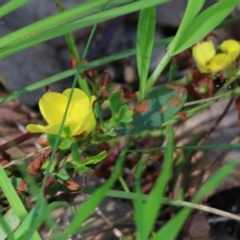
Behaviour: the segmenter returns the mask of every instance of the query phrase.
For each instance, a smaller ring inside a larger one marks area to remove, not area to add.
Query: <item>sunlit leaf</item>
[[[83,163],[84,165],[95,164],[101,161],[105,158],[106,158],[107,154],[107,152],[105,151],[102,152],[94,156],[89,157],[85,159]]]

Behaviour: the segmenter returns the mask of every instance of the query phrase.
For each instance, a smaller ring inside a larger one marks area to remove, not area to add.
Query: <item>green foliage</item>
[[[223,0],[211,6],[202,12],[198,15],[197,15],[203,6],[204,0],[194,1],[196,0],[189,0],[188,3],[187,8],[184,14],[183,19],[180,25],[177,33],[167,48],[167,52],[154,71],[150,77],[147,82],[146,88],[147,92],[152,87],[167,65],[170,61],[171,57],[185,50],[203,38],[208,34],[216,27],[230,14],[240,1],[236,0],[228,1],[230,0]]]
[[[197,15],[201,9],[204,2],[203,0],[200,1],[190,0],[187,7],[183,20],[175,37],[168,47],[168,51],[170,55],[175,55],[181,52],[190,47],[195,43],[200,40],[213,30],[213,29],[230,14],[240,1],[238,0],[223,0],[216,3],[205,10],[198,15]]]
[[[75,140],[67,138],[65,138],[60,142],[59,149],[62,150],[66,150],[71,148],[71,146],[75,141]]]
[[[116,115],[123,104],[123,95],[122,91],[118,91],[113,93],[109,96],[109,103],[111,112],[113,117]]]
[[[179,211],[175,217],[167,223],[152,236],[151,235],[156,219],[163,203],[178,206],[179,202],[164,198],[164,192],[172,172],[173,151],[177,148],[174,144],[173,124],[180,118],[176,114],[183,106],[186,101],[187,96],[185,88],[172,85],[162,85],[148,92],[167,65],[173,56],[190,47],[215,28],[233,9],[239,2],[239,0],[222,0],[200,13],[205,0],[189,0],[187,8],[176,36],[154,43],[154,38],[156,11],[156,5],[167,1],[163,0],[135,1],[131,0],[110,1],[106,0],[88,1],[73,8],[27,26],[1,38],[0,45],[0,58],[6,57],[30,47],[58,36],[65,34],[70,51],[79,61],[78,68],[65,71],[49,77],[0,99],[0,104],[15,98],[26,93],[61,80],[75,74],[74,87],[80,74],[84,71],[137,53],[137,63],[140,80],[140,91],[139,98],[142,102],[133,110],[129,108],[122,96],[122,92],[112,93],[109,98],[109,103],[113,118],[101,124],[101,129],[92,135],[96,143],[100,143],[100,139],[109,140],[117,135],[133,134],[161,126],[166,126],[166,147],[161,147],[157,150],[165,151],[163,167],[151,192],[148,196],[142,194],[140,182],[144,166],[144,159],[141,160],[136,170],[135,178],[136,182],[135,191],[131,193],[110,190],[119,177],[127,151],[125,148],[121,153],[113,173],[103,186],[93,192],[88,191],[91,195],[76,212],[73,218],[63,234],[56,226],[51,214],[56,208],[64,206],[70,208],[69,204],[62,202],[47,203],[44,196],[46,181],[51,177],[55,177],[56,181],[50,188],[49,195],[58,191],[67,191],[63,184],[70,178],[69,169],[80,174],[89,172],[89,165],[96,164],[106,158],[108,152],[95,153],[97,149],[90,151],[92,144],[90,137],[79,139],[64,138],[60,137],[62,130],[70,136],[69,129],[63,129],[64,119],[57,135],[47,135],[47,141],[53,150],[51,156],[44,160],[45,162],[40,169],[44,175],[41,189],[36,188],[37,194],[37,202],[30,212],[27,212],[23,203],[15,189],[18,185],[17,180],[14,186],[6,172],[0,165],[0,186],[11,207],[4,216],[0,215],[0,239],[7,235],[7,239],[42,239],[36,230],[44,223],[56,233],[54,238],[64,240],[78,232],[83,231],[82,224],[106,196],[111,196],[133,200],[136,227],[138,231],[137,240],[153,239],[175,239],[191,211],[191,208],[185,208]],[[92,62],[83,66],[81,60],[85,59],[93,34],[99,22],[137,11],[141,10],[138,24],[137,41],[136,49],[130,49]],[[236,166],[235,162],[228,163],[206,182],[193,200],[195,204],[200,201],[226,177]],[[83,55],[78,55],[71,32],[95,24]],[[147,80],[151,55],[153,47],[166,45],[170,42],[168,51],[150,78]],[[0,12],[1,17],[28,2],[28,0],[9,1],[1,7]],[[184,146],[183,149],[205,149],[239,147],[239,144],[227,144],[208,146],[196,146]],[[183,110],[190,116],[210,105],[213,101]],[[224,95],[227,99],[240,92],[238,88]],[[80,85],[87,93],[89,89],[86,81],[81,78]],[[82,160],[85,152],[90,153],[88,157]],[[21,221],[21,225],[16,229],[15,223]],[[60,158],[55,157],[58,150]],[[139,149],[135,151],[146,151],[146,149]],[[30,178],[26,182],[28,183],[34,178]],[[104,132],[105,124],[108,131]],[[72,101],[70,95],[68,104]],[[171,81],[174,77],[168,76]],[[82,80],[86,86],[81,85]],[[87,192],[87,188],[82,190]]]
[[[221,168],[203,185],[200,190],[192,201],[194,203],[201,201],[204,197],[205,197],[223,181],[233,170],[237,165],[237,161],[232,161],[227,163]],[[167,234],[169,240],[175,240],[177,236],[186,219],[191,212],[193,210],[190,208],[183,208],[174,218],[163,226],[154,236],[151,240],[156,240],[164,238]]]
[[[185,88],[177,86],[171,85],[166,84],[155,88],[147,94],[144,100],[134,109],[134,113],[133,120],[130,124],[123,124],[119,127],[114,130],[121,135],[138,133],[142,131],[151,129],[155,127],[159,127],[162,124],[168,120],[180,110],[185,102],[187,98],[187,93]]]
[[[112,93],[109,98],[109,102],[110,108],[112,114],[112,118],[110,122],[110,125],[117,126],[120,124],[118,123],[129,123],[132,119],[133,112],[125,103],[124,105],[123,97],[123,93],[122,91],[119,91]]]
[[[26,209],[14,188],[9,180],[9,179],[1,165],[0,166],[0,187],[5,196],[9,203],[12,208],[12,209],[18,218],[23,221],[26,217],[28,214]],[[38,233],[36,231],[33,236],[33,239],[35,240],[41,239]],[[3,226],[6,230],[6,228],[3,224]]]
[[[47,141],[49,145],[53,148],[55,145],[57,138],[58,138],[57,135],[51,134],[47,134]]]
[[[146,87],[145,87],[148,75],[149,68],[153,46],[155,33],[156,11],[156,7],[154,6],[155,7],[147,8],[143,9],[140,13],[138,25],[137,36],[137,64],[140,81],[139,88],[140,94],[139,96],[142,101],[144,97],[146,92]]]
[[[107,153],[106,151],[102,151],[102,152],[94,156],[86,158],[83,163],[83,165],[97,164],[99,162],[106,158],[107,154]]]

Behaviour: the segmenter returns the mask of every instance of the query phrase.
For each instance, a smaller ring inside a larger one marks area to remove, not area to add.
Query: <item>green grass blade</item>
[[[13,186],[9,180],[9,179],[1,165],[0,166],[0,186],[3,192],[14,212],[19,218],[20,220],[24,220],[28,213],[27,212],[22,202]],[[35,232],[33,238],[34,239],[38,240],[41,239],[41,238],[37,232]]]
[[[21,224],[14,233],[14,238],[16,239],[20,239],[27,231],[28,230],[32,227],[32,223],[34,222],[33,217],[35,212],[35,208],[33,208],[29,213],[26,218],[25,218]]]
[[[14,1],[10,1],[6,3],[0,7],[0,18],[1,18],[6,15],[18,8],[27,3],[31,1],[29,0],[16,0]]]
[[[65,240],[68,236],[72,235],[81,225],[94,210],[101,202],[104,198],[105,198],[106,194],[116,181],[118,178],[121,172],[122,167],[125,157],[126,153],[126,149],[122,151],[118,159],[116,164],[115,169],[112,175],[101,188],[100,188],[87,200],[83,203],[81,207],[76,213],[74,217],[68,227],[66,231],[61,238],[61,239]]]
[[[192,209],[190,208],[185,208],[179,212],[174,218],[166,223],[155,235],[151,240],[165,239],[163,238],[168,235],[168,240],[172,240],[176,239],[177,236],[188,216],[191,213]],[[237,167],[238,164],[237,161],[232,161],[227,163],[212,176],[202,187],[195,198],[194,198],[192,202],[196,203],[200,201],[205,197],[215,188],[231,173],[233,169]]]
[[[10,34],[1,38],[0,47],[1,48],[6,47],[6,46],[15,44],[24,40],[32,37],[35,36],[39,37],[40,34],[49,30],[53,30],[55,28],[59,26],[62,27],[63,25],[81,18],[82,17],[87,15],[93,11],[98,11],[100,7],[101,4],[108,2],[108,0],[95,0],[81,4],[78,5],[64,12],[46,18],[42,20],[25,27]]]
[[[47,20],[48,18],[33,24],[25,28],[29,28],[31,29],[24,29],[20,30],[1,38],[0,47],[6,47],[1,50],[2,54],[6,56],[6,53],[10,51],[9,48],[11,49],[16,44],[17,48],[25,49],[42,42],[65,34],[94,24],[133,12],[162,3],[169,0],[151,0],[147,1],[140,1],[132,3],[116,8],[102,12],[83,18],[80,20],[64,25],[57,24],[54,18],[55,28],[50,28],[52,29],[46,28],[47,29],[39,28],[42,30],[37,32],[34,27],[39,27],[34,24],[39,24],[43,21]],[[70,10],[64,12],[57,15],[56,16],[66,13]],[[18,31],[22,31],[24,30],[24,34]],[[44,21],[44,26],[47,24]],[[101,0],[101,2],[105,2],[106,1]],[[12,45],[8,47],[7,45]]]
[[[22,220],[27,216],[27,212],[18,195],[16,191],[10,181],[1,165],[0,166],[0,186],[4,194],[4,195],[8,200],[13,210],[20,220]]]
[[[177,33],[168,48],[168,51],[171,53],[175,51],[177,45],[181,39],[182,38],[184,38],[184,35],[188,28],[188,27],[191,23],[191,22],[199,12],[201,9],[205,1],[206,0],[197,0],[199,1],[193,0],[189,0],[187,6],[187,7],[180,25],[178,29]]]
[[[148,8],[141,10],[138,24],[137,37],[137,64],[138,72],[140,80],[140,84],[139,89],[140,93],[139,98],[140,101],[144,99],[146,91],[146,82],[148,74],[151,57],[153,47],[155,32],[156,11],[156,7],[150,7],[152,8]]]
[[[147,201],[144,206],[145,220],[144,219],[145,225],[145,235],[143,239],[147,239],[153,228],[154,224],[162,205],[161,199],[164,195],[165,189],[171,175],[172,169],[173,160],[174,142],[174,138],[173,129],[171,125],[167,125],[167,144],[166,151],[165,153],[163,166],[159,176],[157,179],[155,184],[148,197]]]
[[[175,55],[181,52],[190,47],[195,43],[204,37],[209,33],[216,27],[230,14],[240,1],[238,0],[223,0],[208,8],[197,16],[196,18],[192,20],[188,27],[176,44],[173,48],[170,43],[168,50],[171,55]],[[175,42],[175,40],[172,41]]]
[[[15,224],[19,225],[18,219],[17,217],[18,220],[16,222],[16,216],[12,216],[15,215],[11,208],[10,208],[4,216],[4,218],[0,213],[0,240],[5,240],[6,238],[10,240],[15,240],[15,239],[12,233],[14,231],[17,226]],[[12,211],[11,212],[11,213],[8,212]],[[10,213],[10,217],[9,215]]]
[[[51,229],[56,222],[55,221],[51,215],[54,210],[61,207],[70,207],[70,204],[66,202],[63,202],[57,201],[48,205],[47,204],[43,211],[39,211],[37,208],[33,209],[32,210],[29,215],[31,214],[31,216],[26,218],[26,220],[24,223],[23,229],[20,229],[22,230],[18,232],[18,236],[23,236],[23,240],[27,240],[32,238],[31,237],[34,231],[37,230],[42,223],[45,223],[45,227],[46,226]],[[48,226],[47,222],[50,222],[53,223],[49,226]],[[24,232],[25,229],[25,234]]]

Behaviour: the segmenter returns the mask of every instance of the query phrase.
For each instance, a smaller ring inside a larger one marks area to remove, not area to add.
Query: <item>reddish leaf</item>
[[[69,190],[76,191],[80,189],[80,184],[77,183],[71,180],[67,180],[65,183],[65,185]]]
[[[41,167],[43,164],[47,159],[50,155],[52,151],[53,150],[47,150],[47,151],[42,154],[42,155],[38,157],[29,165],[27,169],[30,174],[33,175],[37,175],[40,171]]]

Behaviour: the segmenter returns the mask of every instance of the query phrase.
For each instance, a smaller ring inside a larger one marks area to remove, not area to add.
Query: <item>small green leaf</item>
[[[66,125],[68,126],[64,126],[63,131],[68,137],[71,137],[72,135],[70,126]]]
[[[82,173],[86,173],[90,170],[89,169],[87,166],[83,165],[80,165],[80,163],[76,168],[76,170],[75,168],[76,173],[80,174]]]
[[[75,142],[73,139],[65,138],[60,142],[59,149],[64,150],[70,149],[72,144]]]
[[[79,147],[77,143],[78,142],[74,142],[71,147],[71,152],[72,158],[74,162],[79,163],[81,162],[81,159],[79,151]]]
[[[115,117],[115,113],[116,115],[123,104],[122,99],[123,101],[123,95],[122,91],[118,91],[113,93],[112,93],[109,98],[110,109],[113,117],[114,115]]]
[[[120,109],[118,113],[118,121],[123,123],[127,123],[131,122],[133,117],[133,112],[134,114],[133,110],[129,109],[130,108],[126,105],[123,105]]]
[[[49,145],[53,148],[54,148],[56,140],[57,140],[58,136],[53,134],[47,134],[47,141]]]
[[[73,169],[74,168],[74,164],[68,161],[64,163],[64,168],[67,169]]]
[[[93,156],[86,158],[84,162],[83,163],[84,165],[95,164],[101,161],[105,158],[106,158],[107,154],[107,153],[108,152],[104,151],[100,153],[94,156]]]
[[[46,161],[45,161],[41,167],[42,170],[46,170],[49,164],[49,160],[48,160]],[[52,161],[54,162],[52,163],[50,168],[50,172],[51,174],[54,170],[56,166],[56,161]]]
[[[69,177],[68,173],[64,172],[60,172],[53,174],[58,178],[62,180],[64,180],[64,181],[69,179]]]

